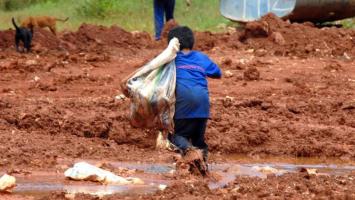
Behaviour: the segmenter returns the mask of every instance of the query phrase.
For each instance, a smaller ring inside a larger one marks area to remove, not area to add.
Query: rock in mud
[[[248,39],[248,38],[261,37],[268,37],[270,31],[269,28],[269,24],[265,21],[256,21],[248,23],[247,23],[245,27],[245,31],[241,38],[242,41]]]
[[[226,67],[230,67],[233,63],[233,61],[229,58],[223,58],[221,64],[222,66]]]
[[[273,32],[270,37],[271,37],[273,41],[277,44],[281,45],[285,45],[286,42],[284,38],[280,32]]]
[[[249,81],[259,80],[260,78],[260,72],[254,67],[249,67],[246,71],[245,69],[243,76],[244,74],[244,80]]]

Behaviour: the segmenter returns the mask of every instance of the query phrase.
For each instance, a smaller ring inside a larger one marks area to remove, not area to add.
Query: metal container
[[[355,16],[355,0],[221,0],[220,7],[221,14],[225,17],[234,21],[245,22],[256,20],[260,18],[267,13],[271,12],[282,18],[289,19],[292,21],[304,21],[321,22],[338,20]]]

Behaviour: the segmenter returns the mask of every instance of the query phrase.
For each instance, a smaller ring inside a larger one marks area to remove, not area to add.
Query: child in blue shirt
[[[183,155],[187,153],[191,149],[197,148],[202,150],[205,162],[207,162],[208,146],[205,142],[205,132],[208,118],[210,117],[210,107],[208,86],[207,77],[214,78],[221,78],[221,71],[217,65],[206,55],[201,52],[192,50],[194,45],[194,36],[192,30],[185,26],[180,26],[171,30],[168,35],[168,41],[175,37],[180,41],[180,50],[175,58],[176,70],[176,107],[174,119],[175,128],[174,133],[169,135],[169,139],[174,145],[180,149]]]

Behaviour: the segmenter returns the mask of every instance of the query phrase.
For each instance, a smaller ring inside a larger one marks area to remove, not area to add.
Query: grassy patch
[[[153,33],[153,0],[118,0],[114,1],[110,0],[65,0],[55,1],[51,1],[45,1],[40,3],[36,3],[21,9],[6,11],[0,11],[0,29],[6,29],[12,27],[11,22],[12,15],[19,21],[30,15],[45,15],[54,16],[62,18],[69,17],[69,21],[65,23],[58,23],[58,30],[66,29],[71,30],[75,30],[83,23],[88,23],[108,26],[116,24],[130,31],[137,30]],[[186,6],[184,0],[177,0],[176,5],[175,16],[176,20],[182,24],[187,25],[196,30],[200,30],[219,31],[220,24],[230,23],[219,14],[219,1],[215,0],[193,0],[191,8]]]

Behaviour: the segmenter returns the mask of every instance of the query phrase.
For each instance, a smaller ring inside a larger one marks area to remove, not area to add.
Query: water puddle
[[[52,192],[59,192],[63,191],[70,194],[83,193],[101,196],[115,194],[129,195],[144,194],[149,194],[158,191],[164,185],[169,185],[169,179],[163,176],[172,172],[175,168],[173,164],[159,163],[152,164],[144,163],[116,162],[105,162],[116,168],[123,168],[133,170],[139,170],[140,172],[131,176],[140,178],[146,183],[142,185],[111,185],[107,186],[89,182],[80,181],[76,182],[72,181],[66,181],[63,174],[40,174],[33,173],[29,176],[17,177],[17,186],[13,193],[22,195],[39,196],[46,195]],[[259,169],[272,169],[274,175],[281,175],[285,173],[298,171],[302,168],[317,169],[318,173],[333,175],[340,175],[349,174],[355,171],[355,165],[349,164],[344,165],[339,163],[333,164],[317,164],[313,162],[291,162],[280,159],[279,161],[265,160],[258,160],[253,163],[249,159],[249,163],[235,158],[233,162],[223,163],[213,163],[209,165],[211,171],[219,175],[222,178],[217,182],[210,182],[209,187],[213,189],[225,186],[239,176],[245,176],[266,178],[267,173]],[[87,161],[92,164],[96,164],[100,161]]]

